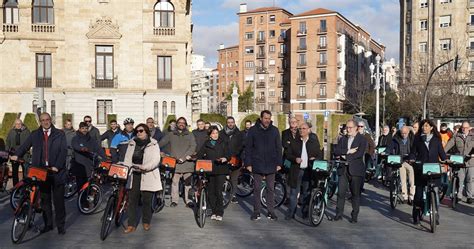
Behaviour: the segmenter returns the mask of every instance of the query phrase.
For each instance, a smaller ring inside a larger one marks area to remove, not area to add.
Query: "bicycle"
[[[458,197],[460,183],[458,174],[460,169],[465,168],[465,157],[461,155],[449,155],[449,160],[446,164],[450,167],[451,177],[451,184],[450,182],[451,190],[450,196],[451,200],[451,205],[452,209],[455,209],[459,200]]]
[[[64,197],[65,199],[69,199],[73,197],[78,191],[77,181],[75,175],[69,172],[69,169],[67,173],[67,179],[64,188],[65,188]]]
[[[241,173],[238,178],[238,182],[236,190],[236,195],[243,198],[248,196],[252,194],[254,190],[254,180],[253,176],[250,171],[249,171],[244,167],[242,167],[241,172]]]
[[[280,207],[285,201],[287,197],[286,186],[286,182],[282,174],[278,172],[277,172],[275,176],[275,180],[274,193],[275,196],[274,201],[274,207]],[[267,188],[265,177],[262,182],[262,186],[260,196],[260,200],[263,207],[267,208],[266,194]]]
[[[8,167],[9,157],[10,153],[5,151],[0,151],[0,158],[1,162],[0,169],[0,191],[7,191],[7,188],[9,176],[9,165]]]
[[[27,177],[23,180],[25,183],[25,188],[22,189],[22,194],[18,206],[15,210],[14,219],[12,224],[11,233],[11,239],[13,243],[18,244],[22,241],[28,230],[33,226],[37,232],[39,230],[34,223],[36,213],[42,213],[40,198],[41,198],[40,189],[40,182],[46,182],[48,172],[52,172],[50,168],[30,167],[28,171]]]
[[[23,198],[23,195],[27,186],[26,178],[17,183],[13,188],[10,193],[10,199],[9,197],[10,203],[10,205],[14,212],[17,208],[18,208],[20,200]],[[25,161],[22,159],[17,159],[16,161],[23,164]]]
[[[172,176],[172,170],[173,172],[176,166],[176,159],[172,157],[167,156],[163,157],[160,164],[160,173],[162,186],[163,190],[155,192],[152,198],[152,212],[157,213],[161,211],[164,208],[165,204],[165,199],[166,193],[170,193],[171,189],[168,189],[168,186],[171,186]]]
[[[132,171],[127,166],[121,165],[112,164],[109,170],[108,175],[112,183],[113,193],[109,198],[101,220],[101,228],[100,237],[103,242],[106,239],[109,233],[111,225],[114,220],[116,227],[118,227],[122,224],[122,220],[126,211],[127,206],[128,202],[128,193],[126,189],[126,184],[129,176]]]
[[[94,213],[101,204],[102,203],[103,191],[101,185],[103,176],[107,173],[111,164],[107,162],[101,162],[99,167],[95,167],[97,161],[101,159],[97,154],[91,153],[93,158],[92,163],[94,167],[93,171],[85,184],[81,188],[78,195],[77,202],[77,206],[80,212],[86,215]]]
[[[198,200],[197,205],[196,215],[196,220],[199,227],[202,228],[204,227],[207,215],[207,187],[208,181],[206,173],[212,172],[213,164],[212,160],[197,160],[195,166],[195,171],[197,175],[198,179],[196,184],[197,190],[195,193],[195,199]]]
[[[439,198],[438,191],[436,191],[436,184],[435,180],[440,178],[442,174],[441,165],[438,163],[426,163],[422,164],[418,162],[415,164],[421,165],[423,177],[427,177],[427,185],[423,189],[423,211],[418,213],[420,221],[423,216],[429,216],[429,221],[431,234],[436,232],[436,228],[439,222],[439,215],[438,208]]]
[[[386,164],[388,155],[386,153],[386,147],[377,147],[376,151],[377,157],[376,162],[378,162],[377,165],[381,179],[382,185],[384,185],[386,187],[390,187],[391,182],[387,180],[388,172],[387,167],[384,165]],[[377,173],[378,172],[374,173],[377,174]],[[379,161],[380,159],[380,163]]]
[[[330,163],[327,161],[315,160],[312,165],[312,187],[309,206],[309,220],[313,226],[318,226],[322,221],[325,214],[328,220],[332,220],[326,212],[326,208],[329,197],[329,193],[331,188],[329,184],[331,180],[331,175],[336,164],[334,163]]]
[[[390,205],[392,209],[395,209],[397,205],[399,202],[403,202],[403,200],[401,196],[401,189],[400,170],[402,163],[401,156],[399,155],[388,155],[387,158],[387,167],[391,167],[391,178],[389,190],[390,197]]]

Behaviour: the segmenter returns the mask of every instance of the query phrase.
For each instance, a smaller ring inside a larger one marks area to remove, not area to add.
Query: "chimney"
[[[247,11],[247,4],[246,3],[242,3],[241,5],[240,3],[240,12],[238,13],[246,13]]]
[[[225,45],[224,44],[220,44],[219,46],[219,50],[221,50],[225,48]]]

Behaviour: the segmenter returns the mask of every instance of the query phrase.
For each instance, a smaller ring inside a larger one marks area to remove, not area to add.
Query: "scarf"
[[[226,126],[224,129],[224,130],[226,134],[227,135],[231,135],[235,132],[236,128],[235,126],[233,129],[230,129],[230,128]]]
[[[429,145],[430,141],[433,137],[433,134],[425,135],[424,133],[422,136],[422,140],[423,139],[425,144],[427,148],[428,149],[429,149]]]
[[[217,140],[210,140],[211,145],[214,146],[217,144]]]

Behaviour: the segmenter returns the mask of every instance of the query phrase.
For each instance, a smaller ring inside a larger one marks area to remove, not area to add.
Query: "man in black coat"
[[[366,169],[364,162],[364,155],[367,149],[368,143],[364,136],[357,131],[357,124],[354,120],[350,120],[345,124],[348,132],[347,136],[342,137],[338,144],[335,153],[336,157],[346,157],[347,165],[342,164],[338,169],[339,178],[336,214],[334,220],[337,221],[342,219],[345,201],[346,191],[349,184],[352,195],[352,210],[350,223],[357,223],[360,203],[361,187],[364,180]]]
[[[121,133],[121,130],[116,120],[111,120],[109,123],[110,129],[109,129],[101,135],[101,141],[107,140],[108,147],[110,148],[112,141],[114,136]]]
[[[251,220],[256,220],[260,219],[261,204],[260,199],[261,183],[264,176],[266,181],[267,191],[267,203],[274,203],[274,191],[275,175],[277,171],[281,169],[282,148],[281,145],[280,133],[277,127],[273,126],[271,119],[272,115],[270,111],[265,110],[260,113],[260,118],[247,134],[245,152],[245,165],[249,171],[253,172],[254,180],[254,212],[251,217]],[[277,216],[275,215],[273,205],[267,205],[268,213],[267,219],[277,220]]]
[[[102,140],[101,139],[100,131],[96,127],[92,125],[92,120],[91,116],[88,115],[84,117],[83,122],[87,123],[89,128],[89,134],[94,138],[97,143],[99,147],[103,147],[101,145]]]
[[[227,116],[226,125],[223,130],[221,130],[219,135],[228,145],[228,147],[230,158],[235,157],[237,160],[237,165],[231,165],[231,170],[230,175],[232,186],[233,186],[232,191],[232,196],[231,203],[238,203],[235,193],[237,188],[238,183],[238,179],[240,172],[241,167],[242,157],[241,158],[243,148],[244,136],[240,130],[236,126],[235,120],[232,116],[228,117]]]
[[[46,181],[40,184],[41,192],[41,203],[43,211],[43,215],[45,226],[41,231],[42,233],[47,232],[53,229],[53,219],[51,197],[53,196],[56,218],[56,225],[58,229],[58,233],[61,235],[65,234],[65,220],[66,216],[64,198],[64,185],[66,181],[66,170],[65,165],[67,153],[67,144],[64,132],[55,128],[51,122],[51,116],[47,113],[41,113],[40,118],[41,125],[37,130],[33,131],[26,141],[22,144],[11,158],[12,160],[16,160],[27,152],[31,148],[33,148],[32,161],[32,166],[37,167],[47,167],[50,169]]]

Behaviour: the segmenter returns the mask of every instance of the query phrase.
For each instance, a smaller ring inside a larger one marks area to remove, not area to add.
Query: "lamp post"
[[[376,144],[378,143],[378,139],[380,135],[380,83],[383,78],[384,78],[385,68],[381,62],[381,56],[377,55],[375,59],[376,59],[376,64],[371,63],[369,67],[369,68],[371,72],[371,79],[375,79],[376,100],[376,112],[375,131],[375,140]]]

